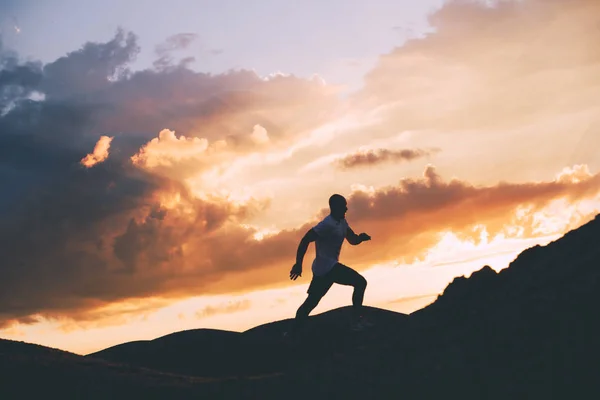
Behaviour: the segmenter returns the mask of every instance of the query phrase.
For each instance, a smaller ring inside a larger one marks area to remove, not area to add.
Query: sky
[[[307,1],[295,4],[272,1],[87,2],[64,0],[52,2],[0,1],[0,181],[5,189],[0,194],[0,337],[45,345],[84,354],[131,340],[150,339],[184,329],[208,328],[241,331],[269,321],[291,318],[306,296],[314,247],[306,253],[302,278],[288,280],[300,238],[328,213],[327,199],[336,192],[348,198],[347,220],[355,232],[367,232],[373,239],[354,247],[345,243],[340,260],[368,278],[364,304],[410,314],[433,301],[456,276],[467,276],[486,265],[500,272],[525,248],[549,243],[600,213],[600,47],[600,4],[593,0],[419,1]],[[350,304],[352,288],[335,285],[312,313]]]

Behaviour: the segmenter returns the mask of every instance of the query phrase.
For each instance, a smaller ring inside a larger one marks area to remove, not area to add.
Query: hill
[[[202,330],[180,332],[150,341],[126,343],[85,357],[7,341],[0,343],[0,377],[9,379],[1,386],[14,391],[25,384],[31,395],[37,388],[40,395],[65,398],[218,398],[295,399],[318,398],[436,399],[443,398],[478,399],[533,399],[596,398],[600,396],[598,360],[600,356],[600,326],[597,308],[600,303],[600,216],[546,246],[535,246],[521,253],[507,268],[498,273],[486,266],[469,277],[457,277],[432,304],[408,316],[372,308],[367,309],[377,324],[371,331],[356,333],[340,330],[340,322],[347,317],[349,306],[311,317],[311,330],[299,347],[290,347],[278,340],[289,320],[262,325],[242,333]],[[213,370],[206,365],[218,365]]]
[[[34,399],[45,398],[78,399],[136,398],[141,395],[144,399],[159,399],[174,395],[176,398],[193,393],[194,386],[201,382],[208,382],[208,379],[181,376],[89,358],[64,351],[34,344],[0,339],[0,399]]]
[[[364,335],[354,334],[346,329],[350,317],[351,307],[345,307],[313,316],[300,350],[296,348],[292,349],[283,340],[283,334],[288,328],[291,320],[278,321],[258,326],[242,333],[207,329],[189,330],[175,333],[149,341],[139,341],[126,343],[87,355],[88,358],[95,358],[168,372],[197,376],[211,377],[244,376],[254,374],[277,373],[286,368],[290,360],[290,351],[296,351],[294,362],[318,362],[331,357],[349,347],[385,333],[392,333],[408,319],[406,315],[376,308],[367,307],[365,311],[378,326]]]

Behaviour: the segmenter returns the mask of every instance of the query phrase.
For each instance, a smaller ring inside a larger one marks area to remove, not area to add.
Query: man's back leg
[[[363,315],[363,304],[364,296],[367,285],[366,279],[359,273],[353,269],[345,265],[339,263],[334,267],[333,282],[343,285],[350,286],[354,288],[352,297],[354,328],[359,329],[365,328],[373,325],[365,319]]]

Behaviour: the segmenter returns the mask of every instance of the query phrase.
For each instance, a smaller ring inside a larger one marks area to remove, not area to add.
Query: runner
[[[318,304],[334,283],[351,286],[355,289],[352,296],[353,314],[352,330],[361,330],[372,325],[362,316],[362,305],[367,282],[363,276],[353,269],[339,262],[340,251],[345,238],[352,245],[357,245],[372,238],[367,233],[355,234],[346,221],[345,216],[347,210],[347,200],[339,194],[333,194],[329,200],[330,214],[305,234],[298,247],[296,261],[290,272],[290,279],[295,280],[302,275],[302,263],[309,244],[314,241],[316,248],[316,256],[312,264],[313,277],[307,292],[307,298],[297,311],[292,330],[292,334],[299,332],[310,313]]]

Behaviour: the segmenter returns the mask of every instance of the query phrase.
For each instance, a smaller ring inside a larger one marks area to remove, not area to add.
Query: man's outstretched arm
[[[318,236],[316,232],[311,228],[304,236],[301,240],[297,249],[296,262],[292,269],[290,273],[290,279],[295,280],[297,277],[302,275],[302,268],[303,260],[307,250],[310,243],[316,240]]]
[[[363,242],[363,241],[367,241],[371,239],[369,235],[365,233],[361,233],[360,235],[355,234],[355,232],[349,227],[348,226],[346,237],[347,241],[352,245],[357,245]]]

